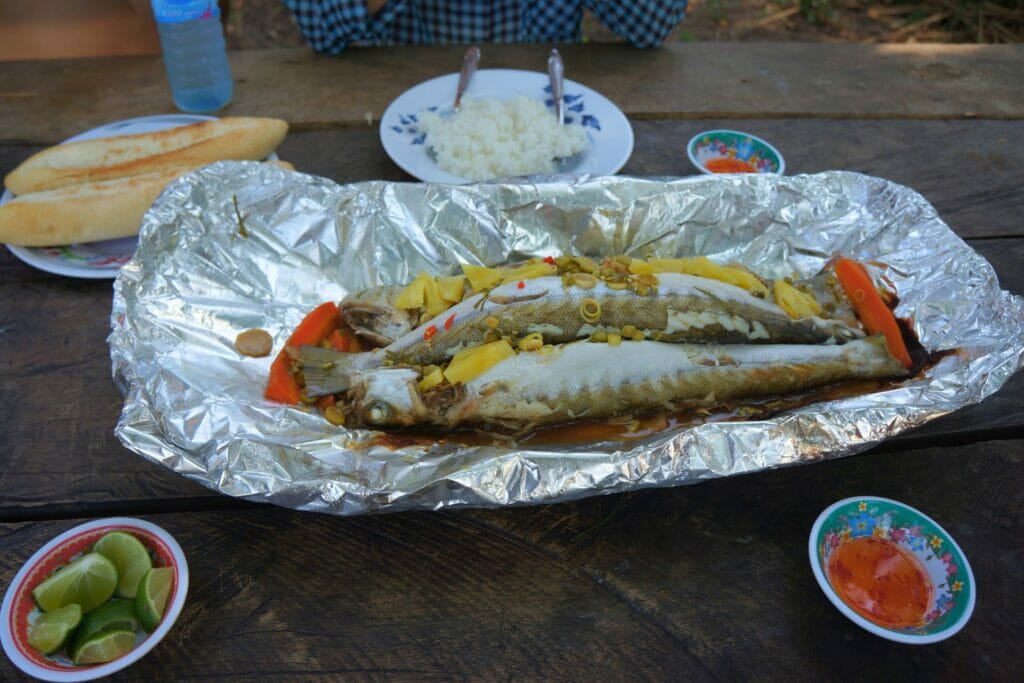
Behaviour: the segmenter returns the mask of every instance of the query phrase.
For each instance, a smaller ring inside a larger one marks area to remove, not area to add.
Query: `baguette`
[[[34,247],[96,241],[137,235],[144,214],[167,185],[197,166],[180,166],[134,176],[74,185],[20,196],[0,207],[0,243]],[[268,162],[289,170],[294,168],[286,162]]]
[[[32,156],[5,177],[4,184],[16,196],[73,185],[147,174],[185,167],[197,167],[220,160],[262,160],[280,144],[288,131],[288,124],[280,119],[249,117],[228,117],[217,120],[206,121],[156,132],[97,139],[64,144],[46,149]]]

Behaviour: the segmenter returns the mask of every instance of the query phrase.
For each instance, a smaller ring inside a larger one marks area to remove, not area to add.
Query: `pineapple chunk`
[[[776,280],[773,285],[773,294],[775,302],[791,317],[796,319],[809,318],[822,314],[823,310],[817,300],[811,295],[801,291],[783,280]]]
[[[421,272],[407,287],[403,289],[395,300],[395,307],[403,309],[414,309],[422,307],[425,299],[425,289],[428,282],[433,282],[433,278],[425,272]]]
[[[444,379],[443,371],[438,366],[433,371],[425,375],[418,383],[418,388],[420,392],[424,392],[442,383]]]
[[[498,269],[467,265],[463,265],[463,270],[473,290],[478,292],[496,285],[557,274],[557,266],[540,260],[534,260],[524,265],[510,269]]]
[[[541,261],[537,261],[509,270],[504,271],[502,283],[507,283],[553,275],[557,273],[557,266],[552,264]]]
[[[502,339],[497,341],[466,349],[457,353],[444,371],[444,375],[450,383],[467,382],[479,376],[503,360],[516,355],[508,341]]]
[[[462,301],[464,290],[464,284],[467,277],[463,275],[458,276],[442,277],[437,277],[437,283],[440,290],[441,297],[445,300],[454,304]]]
[[[635,258],[630,261],[629,270],[632,274],[655,274],[654,266],[643,260]]]
[[[438,282],[430,276],[424,286],[424,299],[425,315],[428,319],[440,314],[449,308],[451,304],[443,298]]]
[[[654,268],[653,273],[673,272],[714,279],[740,287],[758,295],[765,296],[768,292],[767,287],[754,275],[740,268],[721,266],[702,256],[697,257],[672,259],[649,259],[648,263]]]
[[[464,264],[462,267],[464,273],[467,278],[472,289],[477,292],[487,289],[496,285],[502,280],[503,272],[497,269]]]

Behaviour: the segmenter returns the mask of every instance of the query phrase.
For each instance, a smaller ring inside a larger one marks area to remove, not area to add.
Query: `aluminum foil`
[[[129,449],[224,494],[300,509],[340,514],[453,507],[537,504],[650,487],[664,487],[850,454],[994,393],[1021,364],[1024,341],[1024,300],[1000,290],[993,268],[954,234],[919,193],[885,180],[842,171],[793,177],[747,176],[676,179],[550,178],[537,182],[451,186],[379,182],[347,185],[254,163],[222,162],[183,177],[164,192],[144,218],[137,256],[123,268],[115,284],[110,343],[114,378],[126,400],[115,434]],[[373,285],[406,282],[418,272],[452,273],[460,263],[491,264],[561,252],[672,257],[702,253],[722,262],[739,261],[767,277],[815,275],[834,253],[883,264],[875,270],[899,293],[898,315],[910,318],[927,350],[958,349],[919,377],[883,392],[810,405],[759,421],[706,423],[621,446],[534,449],[445,443],[397,449],[361,446],[370,433],[333,427],[316,413],[266,402],[261,398],[271,359],[242,358],[232,346],[237,332],[255,326],[271,332],[278,350],[305,313],[318,304]]]

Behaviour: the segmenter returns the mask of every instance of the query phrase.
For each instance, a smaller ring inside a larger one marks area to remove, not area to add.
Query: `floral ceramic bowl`
[[[731,130],[713,130],[700,133],[692,138],[686,148],[690,160],[702,173],[709,174],[739,172],[773,174],[782,175],[785,169],[785,163],[783,157],[772,145],[761,139],[743,132]]]
[[[844,615],[866,630],[887,639],[910,644],[925,644],[940,641],[960,631],[971,617],[975,605],[976,589],[970,565],[953,538],[933,520],[917,510],[893,500],[875,497],[855,497],[839,501],[822,512],[811,530],[808,549],[813,573],[827,597]]]
[[[126,668],[149,652],[169,631],[182,610],[188,588],[188,568],[183,552],[173,537],[159,526],[140,519],[118,517],[91,521],[64,532],[39,549],[23,566],[13,579],[5,595],[0,613],[0,642],[11,661],[24,672],[40,680],[66,682],[93,680]],[[154,566],[174,568],[174,579],[163,615],[156,629],[147,635],[141,628],[137,631],[135,647],[125,655],[108,663],[86,666],[74,666],[66,656],[59,654],[45,656],[28,644],[29,627],[41,613],[32,596],[32,589],[57,569],[88,550],[105,534],[114,530],[124,531],[138,538],[150,552]]]

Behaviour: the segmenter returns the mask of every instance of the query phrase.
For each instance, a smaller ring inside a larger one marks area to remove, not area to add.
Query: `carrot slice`
[[[338,330],[335,330],[326,338],[334,350],[340,352],[349,352],[350,348],[350,341],[348,337],[341,334]]]
[[[334,350],[341,352],[360,352],[362,349],[356,336],[350,332],[338,329],[332,332],[327,338]]]
[[[314,345],[319,343],[338,327],[340,320],[339,310],[336,304],[332,302],[327,302],[319,306],[308,314],[300,323],[286,343],[291,346]]]
[[[336,304],[328,301],[307,314],[286,342],[286,346],[316,345],[326,338],[340,325],[340,315]],[[283,348],[272,363],[267,387],[264,394],[267,399],[289,404],[298,404],[301,389],[291,371],[291,360]]]
[[[834,270],[847,296],[866,330],[871,334],[882,334],[886,337],[888,352],[908,369],[913,365],[895,317],[876,290],[866,269],[861,263],[842,257],[835,262]]]
[[[288,404],[297,404],[300,399],[300,387],[291,372],[291,360],[282,350],[272,363],[268,383],[264,395],[266,399]]]

